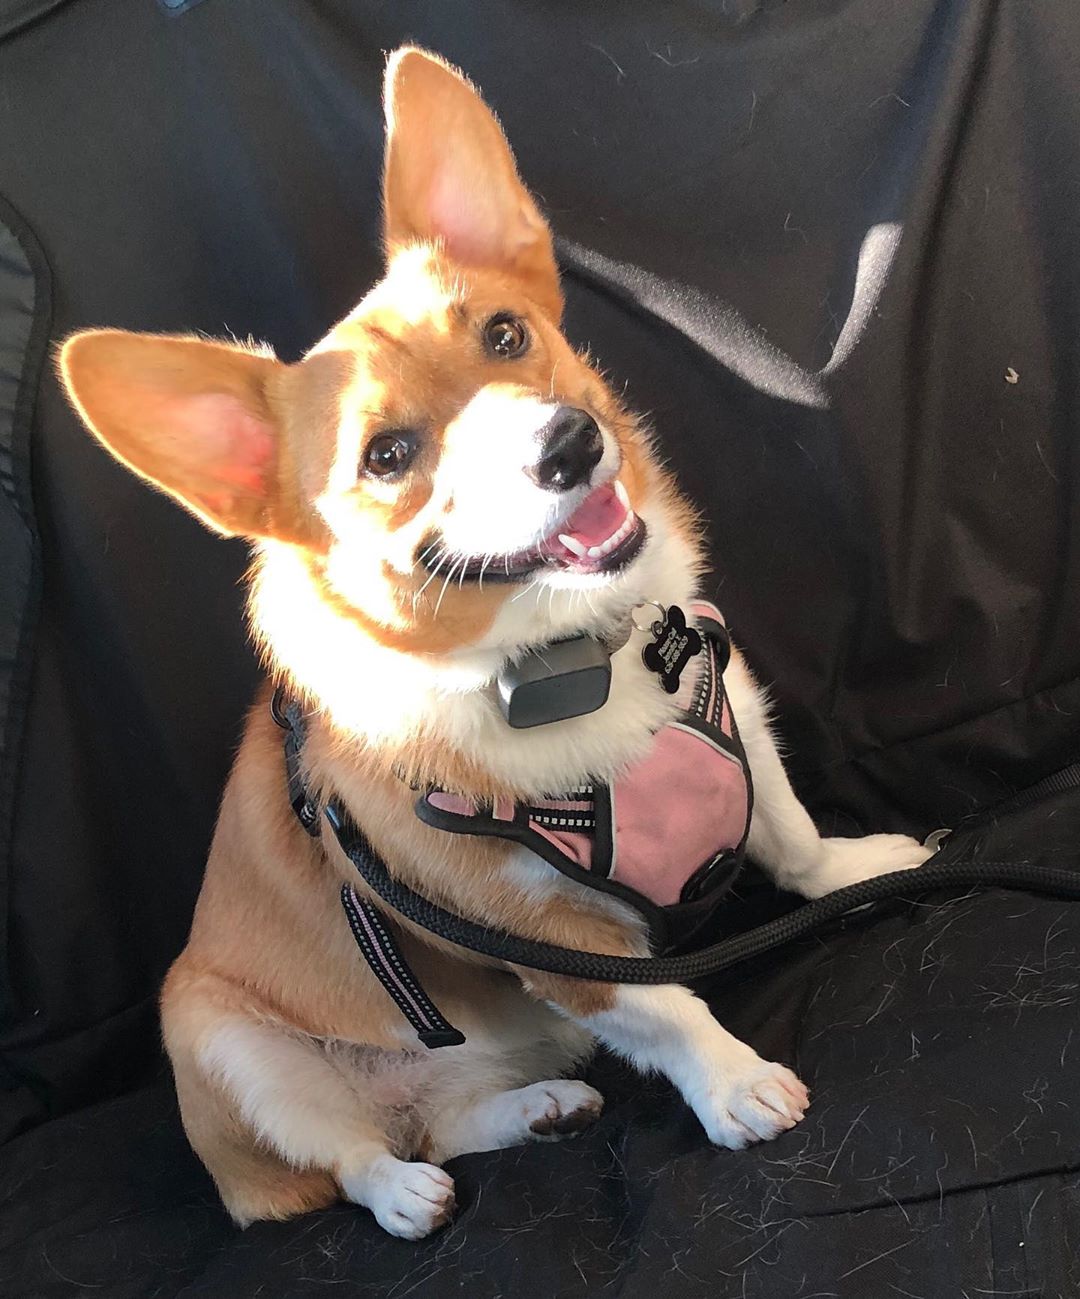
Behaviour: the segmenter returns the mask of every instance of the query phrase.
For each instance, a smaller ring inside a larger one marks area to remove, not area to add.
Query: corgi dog
[[[905,835],[823,839],[792,791],[774,742],[765,702],[740,654],[686,657],[678,690],[642,658],[669,610],[717,630],[720,615],[698,601],[704,571],[702,525],[660,462],[648,433],[559,329],[563,303],[551,234],[492,113],[463,75],[426,51],[404,47],[390,57],[385,80],[384,279],[297,364],[283,364],[267,349],[204,339],[94,330],[71,336],[60,352],[61,379],[82,420],[112,455],[219,533],[251,542],[250,624],[268,670],[226,788],[188,944],[168,973],[160,1005],[185,1130],[236,1223],[285,1218],[343,1199],[368,1208],[388,1233],[417,1240],[446,1222],[454,1209],[453,1156],[577,1133],[601,1114],[602,1096],[575,1076],[598,1041],[642,1070],[666,1074],[696,1114],[710,1143],[734,1149],[779,1136],[803,1118],[809,1093],[794,1073],[733,1037],[687,987],[602,983],[510,965],[450,944],[378,904],[324,823],[311,835],[294,815],[271,695],[279,687],[304,713],[301,771],[307,789],[344,807],[393,877],[468,920],[571,950],[642,958],[655,949],[645,911],[632,900],[650,889],[630,830],[667,797],[625,785],[667,735],[671,754],[688,735],[686,695],[722,697],[739,731],[739,763],[728,753],[734,722],[707,751],[753,776],[752,811],[742,784],[746,850],[783,887],[811,898],[881,873],[920,865],[930,852]],[[603,706],[536,726],[511,727],[496,697],[499,674],[538,649],[581,636],[608,647],[611,679]],[[360,952],[340,907],[343,884],[376,910],[410,968],[465,1041],[428,1050]],[[611,789],[619,857],[609,843],[607,889],[554,865],[559,819],[576,817],[576,852],[588,838],[587,792]],[[500,807],[532,809],[531,839],[471,831],[470,813]],[[690,819],[690,853],[701,852],[696,825],[712,834],[713,807],[699,803]],[[450,833],[438,818],[463,817],[464,832]]]

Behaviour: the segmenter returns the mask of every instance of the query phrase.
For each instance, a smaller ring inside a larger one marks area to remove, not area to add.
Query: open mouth
[[[459,573],[464,580],[479,579],[498,582],[517,581],[544,567],[584,575],[610,574],[627,565],[639,552],[646,538],[646,526],[633,512],[623,485],[616,480],[595,489],[571,516],[534,546],[511,554],[471,557]]]

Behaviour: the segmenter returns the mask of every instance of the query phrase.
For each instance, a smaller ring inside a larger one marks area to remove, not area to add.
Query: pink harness
[[[718,609],[701,601],[690,606],[704,645],[697,682],[685,678],[679,691],[680,715],[656,734],[649,752],[611,786],[597,782],[527,804],[507,800],[484,806],[441,790],[428,790],[417,802],[416,813],[426,824],[454,833],[497,836],[521,843],[563,873],[589,887],[620,896],[646,917],[655,944],[667,948],[684,945],[709,917],[741,865],[752,809],[752,790],[745,756],[722,682],[731,647]]]

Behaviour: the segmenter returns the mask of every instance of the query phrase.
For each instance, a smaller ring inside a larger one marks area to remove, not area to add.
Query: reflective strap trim
[[[402,955],[399,947],[376,908],[359,897],[350,885],[346,884],[341,887],[341,902],[357,945],[372,971],[416,1032],[421,1043],[430,1049],[463,1044],[465,1036],[448,1022],[424,991]]]

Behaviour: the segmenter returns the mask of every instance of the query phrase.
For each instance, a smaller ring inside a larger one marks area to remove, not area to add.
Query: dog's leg
[[[453,1180],[440,1167],[398,1159],[392,1152],[388,1138],[365,1108],[360,1091],[350,1084],[316,1041],[276,1026],[235,1014],[218,1019],[196,1047],[196,1063],[205,1076],[228,1094],[243,1125],[290,1166],[330,1170],[346,1198],[371,1210],[382,1227],[395,1236],[418,1240],[446,1222],[454,1207]]]
[[[792,789],[772,735],[762,697],[741,659],[734,654],[724,678],[750,767],[754,789],[754,806],[748,845],[749,855],[773,876],[779,886],[812,899],[873,877],[922,865],[933,853],[910,837],[897,834],[876,834],[858,838],[822,838]]]
[[[761,1059],[754,1050],[725,1030],[713,1017],[707,1005],[686,988],[675,985],[652,987],[603,985],[518,970],[531,995],[542,996],[594,1033],[603,1043],[643,1072],[661,1072],[673,1082],[696,1114],[712,1143],[734,1149],[778,1136],[801,1120],[809,1101],[807,1089],[789,1068]]]
[[[455,1108],[444,1109],[431,1120],[429,1146],[432,1159],[445,1160],[460,1154],[482,1152],[515,1146],[531,1140],[556,1139],[574,1134],[591,1125],[600,1115],[604,1099],[595,1089],[578,1080],[557,1079],[487,1095]]]

